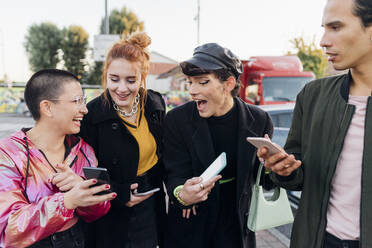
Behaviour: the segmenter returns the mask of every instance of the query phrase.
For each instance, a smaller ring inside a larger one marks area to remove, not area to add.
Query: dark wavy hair
[[[361,21],[364,28],[369,27],[371,24],[372,26],[372,1],[370,0],[354,0],[354,4],[352,12],[355,16],[359,17]]]

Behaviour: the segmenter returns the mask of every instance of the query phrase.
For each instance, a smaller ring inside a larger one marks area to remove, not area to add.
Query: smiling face
[[[235,84],[235,79],[231,78],[225,82],[218,80],[214,74],[207,74],[201,75],[188,77],[190,83],[189,88],[189,92],[192,98],[197,104],[197,108],[201,117],[206,118],[213,116],[221,116],[227,113],[233,106],[233,98],[231,92]]]
[[[140,89],[141,83],[141,76],[139,67],[137,63],[132,63],[125,59],[121,58],[117,58],[112,61],[107,70],[106,81],[106,86],[112,99],[118,107],[126,112],[130,112],[133,106],[136,97]]]
[[[51,101],[51,107],[53,126],[64,135],[69,134],[75,134],[80,131],[81,121],[84,115],[88,113],[85,103],[83,99],[84,97],[82,89],[80,85],[77,81],[72,81],[68,83],[65,83],[61,94],[55,100]]]
[[[324,28],[324,33],[320,45],[325,49],[326,53],[329,57],[328,59],[333,65],[336,70],[344,70],[350,68],[364,67],[367,69],[372,62],[372,43],[371,39],[372,33],[372,27],[363,28],[360,18],[352,14],[353,4],[353,0],[328,0],[324,10],[322,24]]]

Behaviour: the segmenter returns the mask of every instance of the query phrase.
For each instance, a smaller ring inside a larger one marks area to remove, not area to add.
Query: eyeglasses
[[[48,99],[51,101],[66,101],[75,103],[77,105],[82,105],[87,103],[87,97],[83,95],[79,95],[81,96],[76,96],[74,100],[57,99]]]

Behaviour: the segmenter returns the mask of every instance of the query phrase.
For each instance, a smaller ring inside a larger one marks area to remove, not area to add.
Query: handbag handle
[[[259,166],[257,175],[256,179],[256,183],[254,183],[258,186],[259,186],[261,174],[264,164],[262,161]]]

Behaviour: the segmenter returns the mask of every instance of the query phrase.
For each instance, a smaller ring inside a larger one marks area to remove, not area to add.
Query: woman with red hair
[[[88,247],[128,247],[145,248],[156,247],[162,243],[162,225],[165,214],[165,195],[162,185],[163,170],[160,161],[161,152],[160,147],[162,135],[162,125],[165,112],[165,105],[161,95],[155,91],[145,89],[145,82],[149,69],[149,53],[146,48],[151,42],[150,38],[144,33],[135,33],[130,37],[114,44],[109,51],[106,58],[103,75],[103,83],[104,93],[87,104],[89,112],[85,117],[82,124],[80,135],[93,147],[99,162],[99,166],[107,168],[110,175],[112,190],[118,194],[116,198],[112,203],[112,208],[105,217],[89,225],[89,234]],[[145,193],[154,189],[161,192]]]

